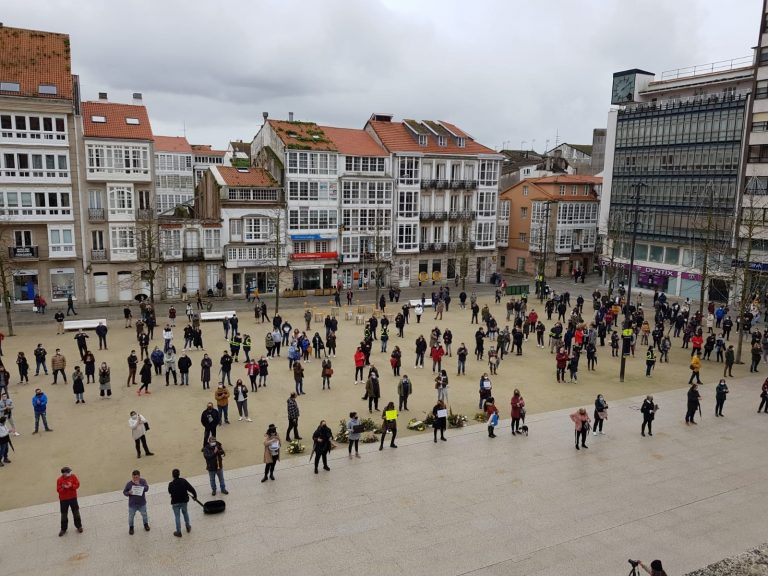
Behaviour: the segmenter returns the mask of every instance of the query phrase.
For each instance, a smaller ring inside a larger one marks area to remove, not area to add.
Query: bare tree
[[[176,249],[162,236],[157,216],[154,209],[140,209],[137,214],[137,220],[135,230],[135,239],[137,250],[137,262],[141,268],[133,273],[134,283],[147,282],[149,289],[149,300],[153,305],[155,301],[155,284],[158,278],[158,274],[163,265],[163,251]]]
[[[458,271],[461,281],[461,289],[463,292],[466,288],[466,280],[469,268],[469,259],[473,249],[471,241],[471,225],[470,221],[465,219],[461,221],[459,232],[455,244],[455,255],[458,265]]]
[[[275,292],[275,313],[279,313],[279,308],[283,276],[291,271],[291,266],[287,248],[287,237],[286,233],[287,225],[284,205],[275,208],[262,211],[262,216],[268,220],[268,242],[261,247],[261,253],[256,265],[266,269],[268,286],[274,286]]]
[[[7,223],[0,223],[0,247],[6,247],[4,251],[0,251],[0,289],[2,292],[2,304],[5,310],[6,323],[8,336],[14,336],[13,317],[13,299],[12,294],[14,278],[15,264],[11,256],[11,251],[14,249],[10,237],[12,232]]]
[[[623,271],[623,264],[616,259],[623,256],[621,248],[626,237],[624,232],[631,223],[631,216],[623,212],[611,211],[609,215],[607,233],[605,237],[606,241],[604,247],[607,251],[603,254],[607,257],[607,264],[605,265],[606,275],[608,278],[608,296],[611,297],[615,286],[615,280],[618,272]]]
[[[392,269],[391,248],[392,229],[391,226],[391,216],[382,210],[376,210],[372,227],[370,229],[372,235],[362,238],[366,245],[363,254],[364,261],[372,267],[375,276],[374,280],[375,286],[375,302],[378,303],[381,289],[383,286],[383,278]]]

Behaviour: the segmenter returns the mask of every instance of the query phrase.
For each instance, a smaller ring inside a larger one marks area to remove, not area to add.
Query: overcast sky
[[[80,75],[83,99],[94,99],[105,90],[112,101],[129,102],[133,91],[143,93],[156,135],[186,135],[192,143],[208,143],[223,149],[230,139],[250,140],[261,125],[263,110],[273,118],[285,118],[291,110],[297,119],[344,127],[362,127],[372,112],[393,113],[396,118],[440,119],[454,122],[486,146],[543,149],[547,140],[551,149],[558,134],[560,142],[591,143],[592,128],[605,126],[613,72],[636,67],[655,72],[750,55],[757,41],[762,0],[463,0],[229,0],[223,3],[210,0],[3,0],[0,18],[5,25],[68,33],[71,37],[74,72]]]

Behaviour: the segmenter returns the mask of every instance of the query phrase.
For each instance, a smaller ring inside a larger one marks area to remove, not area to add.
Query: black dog
[[[527,425],[522,425],[519,430],[518,433],[525,435],[527,437],[529,433],[529,430]]]

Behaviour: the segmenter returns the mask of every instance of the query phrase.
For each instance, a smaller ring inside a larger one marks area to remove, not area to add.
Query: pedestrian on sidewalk
[[[78,533],[82,533],[83,529],[82,524],[77,497],[77,491],[80,486],[79,478],[73,474],[70,467],[66,466],[61,469],[61,475],[57,480],[56,484],[60,505],[60,531],[58,535],[60,537],[64,536],[68,528],[68,511],[72,509],[73,521]]]
[[[604,421],[607,420],[607,415],[608,405],[602,394],[598,394],[595,401],[593,435],[603,434],[603,429]]]
[[[20,434],[16,429],[15,422],[13,418],[13,411],[15,407],[13,400],[9,396],[7,392],[3,392],[0,396],[0,415],[6,419],[9,432],[14,436],[19,436]]]
[[[77,313],[74,308],[73,298],[71,292],[67,297],[67,306],[66,315],[69,316],[70,314],[70,310],[76,317]]]
[[[228,390],[222,381],[220,382],[214,394],[219,414],[220,422],[222,421],[226,424],[229,424],[228,415],[228,407],[230,395]]]
[[[19,385],[25,382],[29,383],[29,378],[28,374],[29,370],[29,364],[24,352],[18,352],[16,361],[19,373],[19,379],[20,377]]]
[[[145,357],[143,365],[140,371],[140,377],[141,385],[136,394],[140,396],[143,389],[147,395],[152,393],[149,390],[149,386],[152,380],[152,364],[149,359]]]
[[[234,388],[233,394],[236,402],[239,416],[238,420],[243,421],[252,422],[248,414],[248,403],[247,405],[248,390],[241,379],[238,379]]]
[[[334,445],[333,440],[333,433],[327,425],[325,420],[321,420],[320,424],[313,434],[312,438],[313,440],[314,466],[314,473],[318,475],[318,468],[320,460],[322,459],[324,471],[330,471],[327,461],[327,456]]]
[[[134,440],[137,458],[141,458],[141,449],[142,445],[146,456],[150,456],[155,455],[148,449],[146,438],[146,433],[149,429],[149,425],[147,419],[142,415],[135,411],[131,411],[129,421],[128,423],[131,430],[133,440]]]
[[[585,408],[579,408],[576,412],[572,413],[570,417],[574,424],[575,428],[575,447],[578,451],[580,448],[579,441],[581,441],[581,447],[587,449],[586,438],[590,428],[590,420]]]
[[[442,400],[438,400],[435,406],[433,407],[432,412],[434,418],[433,425],[433,439],[436,444],[437,442],[437,436],[439,431],[441,440],[446,441],[447,440],[444,435],[447,423],[447,418],[444,414],[446,409],[445,404]]]
[[[721,378],[716,388],[716,402],[715,413],[716,417],[723,417],[722,409],[726,400],[726,396],[729,392],[728,387],[724,378]]]
[[[384,441],[387,434],[387,432],[391,433],[390,448],[397,448],[395,441],[397,434],[397,412],[395,408],[394,402],[389,402],[382,412],[382,418],[383,422],[380,446],[378,450],[383,450]],[[392,413],[394,413],[394,418],[392,417]]]
[[[65,371],[66,367],[66,357],[62,355],[60,349],[57,348],[54,355],[51,360],[51,364],[53,376],[53,385],[57,384],[58,374],[62,374],[61,375],[65,383],[67,383],[67,379]]]
[[[359,451],[359,441],[361,437],[363,429],[363,426],[358,416],[357,412],[352,411],[349,415],[349,419],[346,425],[348,437],[348,450],[349,458],[352,459],[352,450],[354,449],[356,458],[360,458]]]
[[[45,431],[53,431],[53,429],[48,427],[47,416],[47,405],[48,401],[47,396],[43,393],[41,389],[37,388],[35,392],[35,396],[33,397],[32,402],[35,418],[35,429],[33,434],[37,434],[39,430],[39,420],[42,419]]]
[[[296,399],[298,395],[293,391],[287,401],[288,428],[286,434],[286,441],[291,442],[291,431],[293,430],[295,439],[300,440],[302,439],[298,431],[298,421],[300,414],[299,407]]]
[[[762,410],[764,413],[768,413],[768,379],[767,377],[762,386],[760,395],[761,401],[757,412],[760,413]]]
[[[687,393],[687,410],[685,418],[686,425],[697,424],[695,421],[695,414],[700,406],[700,394],[698,391],[698,384],[692,383]]]
[[[641,412],[643,415],[643,421],[641,429],[641,435],[645,437],[645,430],[647,426],[649,436],[652,436],[652,425],[656,412],[659,408],[657,404],[655,404],[652,395],[648,395],[641,406]]]
[[[524,399],[521,395],[519,389],[515,389],[511,401],[511,434],[515,435],[520,432],[521,419],[524,423],[525,411],[525,403]]]
[[[149,520],[146,507],[146,493],[149,489],[149,485],[145,479],[141,478],[141,474],[139,470],[133,470],[131,479],[126,485],[123,491],[124,496],[128,497],[128,509],[129,531],[130,536],[134,534],[134,520],[136,512],[140,512],[145,531],[150,531]]]
[[[205,459],[213,497],[217,494],[216,479],[218,476],[219,486],[222,494],[228,494],[224,477],[223,460],[225,452],[221,443],[217,441],[215,437],[210,436],[208,442],[203,451],[203,455]]]
[[[59,310],[55,313],[54,318],[57,324],[57,335],[65,334],[64,325],[64,317],[65,319],[64,313]]]
[[[265,462],[264,476],[261,482],[266,482],[268,478],[275,481],[274,473],[275,467],[280,458],[281,441],[275,425],[270,423],[265,434],[264,441],[264,464]]]
[[[171,497],[171,504],[175,521],[175,529],[174,536],[182,538],[180,517],[183,515],[187,533],[191,532],[191,525],[187,509],[190,493],[195,501],[197,498],[196,490],[186,479],[181,477],[179,469],[172,469],[172,480],[168,485],[168,491]]]
[[[73,392],[75,396],[76,400],[76,404],[85,403],[84,397],[84,393],[85,389],[83,379],[83,374],[81,371],[79,366],[75,366],[74,372],[72,374],[72,382]]]

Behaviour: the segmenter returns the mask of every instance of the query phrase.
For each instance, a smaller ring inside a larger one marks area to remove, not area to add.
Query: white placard
[[[131,489],[131,495],[135,496],[139,496],[139,497],[144,495],[145,486],[140,484],[138,485],[133,485]]]
[[[490,381],[488,380],[484,380],[483,383],[483,389],[488,390],[490,390],[492,385]]]
[[[437,417],[440,418],[447,418],[448,414],[448,410],[446,409],[442,409],[437,411]]]

